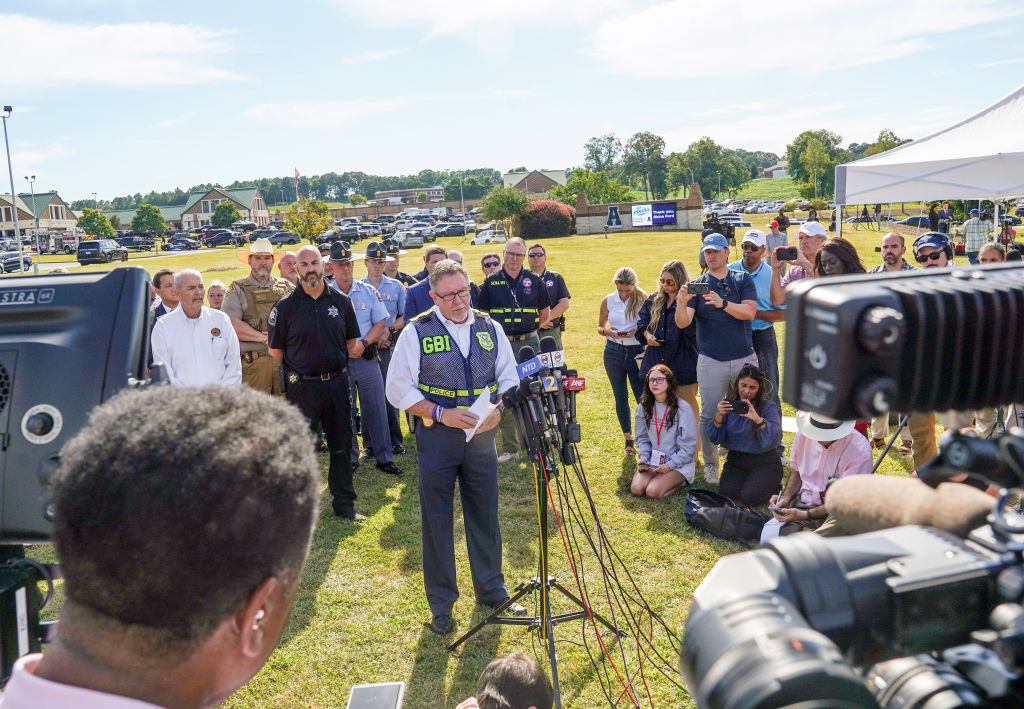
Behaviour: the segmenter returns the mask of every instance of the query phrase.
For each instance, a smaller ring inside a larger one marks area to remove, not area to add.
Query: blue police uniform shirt
[[[786,310],[785,306],[774,306],[771,301],[770,292],[772,270],[763,259],[758,268],[752,272],[748,272],[740,259],[728,265],[729,269],[740,272],[745,272],[753,279],[757,294],[757,307],[758,311],[779,310]],[[772,327],[773,323],[755,317],[751,322],[751,330],[763,330]]]
[[[374,287],[360,281],[353,281],[351,288],[347,294],[352,302],[360,332],[360,337],[364,337],[377,322],[387,319],[388,313],[381,297]],[[340,292],[344,292],[334,282],[333,287]]]
[[[384,275],[381,280],[380,287],[376,288],[388,313],[386,327],[392,327],[397,317],[405,312],[406,290],[400,281]],[[363,278],[361,282],[374,287],[368,276]]]

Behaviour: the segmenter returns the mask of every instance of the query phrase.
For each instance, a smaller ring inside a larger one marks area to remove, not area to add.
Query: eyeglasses
[[[930,260],[937,261],[941,259],[944,255],[944,251],[940,250],[926,255],[924,254],[918,254],[915,256],[916,260],[920,263],[924,263]]]
[[[530,258],[539,258],[545,256],[545,252],[532,252],[528,254]]]
[[[662,284],[670,286],[675,286],[675,282],[674,279],[668,278],[669,279],[663,278],[659,278],[659,282]]]
[[[527,256],[525,252],[520,253],[514,252],[505,252],[505,258],[517,258],[521,259]]]
[[[486,268],[496,268],[500,266],[500,262],[496,261],[493,261],[489,262],[485,262],[481,265]]]
[[[741,243],[741,249],[745,251],[755,251],[759,250],[764,247],[760,247],[748,242]]]
[[[470,298],[471,292],[469,288],[457,291],[442,295],[440,294],[435,294],[440,299],[449,303],[454,302],[455,298],[457,297],[464,300]]]
[[[659,384],[667,382],[667,378],[663,376],[653,376],[648,378],[648,383],[655,383]]]

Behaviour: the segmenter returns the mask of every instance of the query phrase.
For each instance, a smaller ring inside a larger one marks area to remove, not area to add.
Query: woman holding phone
[[[643,392],[635,414],[635,425],[638,449],[638,467],[631,482],[630,490],[633,495],[662,498],[672,495],[685,483],[691,483],[694,477],[697,434],[692,409],[686,400],[675,395],[676,381],[671,369],[663,364],[655,364],[646,374]]]
[[[696,418],[698,410],[696,369],[698,353],[696,347],[696,326],[694,322],[685,328],[679,328],[675,323],[676,296],[681,286],[690,280],[684,264],[678,260],[672,260],[664,264],[659,279],[658,291],[647,298],[640,310],[637,326],[647,346],[640,368],[640,378],[645,377],[649,369],[656,364],[666,364],[674,374],[676,385],[675,394],[688,402]],[[698,426],[699,422],[695,417],[694,426]],[[700,451],[699,438],[696,452]]]
[[[631,456],[637,454],[631,428],[629,397],[627,386],[631,389],[635,400],[639,401],[641,389],[637,358],[644,348],[637,338],[637,321],[641,305],[647,296],[637,285],[637,276],[633,268],[623,267],[614,272],[613,281],[616,291],[608,295],[601,301],[597,333],[607,339],[603,356],[605,369],[611,385],[615,401],[616,415],[625,439],[625,454]]]
[[[711,444],[726,446],[728,455],[722,470],[719,491],[737,503],[750,507],[765,505],[780,488],[783,472],[778,450],[782,440],[781,413],[779,406],[772,400],[767,378],[757,366],[745,363],[734,380],[729,383],[725,398],[719,402],[715,417],[705,425],[705,431]]]

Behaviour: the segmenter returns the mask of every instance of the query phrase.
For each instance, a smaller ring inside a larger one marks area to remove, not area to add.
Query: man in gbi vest
[[[272,266],[285,255],[284,251],[275,253],[272,245],[266,237],[255,240],[250,249],[237,252],[237,257],[250,266],[250,275],[232,283],[223,301],[222,311],[229,316],[240,343],[243,383],[252,388],[270,394],[281,395],[283,391],[278,365],[268,354],[267,318],[272,308],[280,298],[295,289],[288,280],[271,276]]]
[[[499,393],[519,384],[511,346],[501,327],[484,313],[470,309],[470,281],[466,271],[460,263],[447,259],[436,265],[429,275],[430,294],[435,306],[405,326],[397,342],[387,376],[386,396],[393,405],[415,415],[425,590],[432,613],[431,631],[443,635],[452,631],[451,609],[458,597],[454,556],[453,505],[455,483],[458,479],[476,602],[494,608],[508,598],[501,569],[501,538],[498,521],[497,459],[494,430],[500,419],[500,408],[492,410],[468,442],[464,431],[477,425],[478,417],[466,410],[482,392],[489,391],[491,401],[497,404]],[[523,614],[524,607],[513,603],[506,611]]]

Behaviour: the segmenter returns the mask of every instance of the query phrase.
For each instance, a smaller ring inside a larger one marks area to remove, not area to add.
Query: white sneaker
[[[704,471],[704,479],[706,483],[711,484],[717,484],[719,481],[719,477],[718,470],[716,469],[706,467]]]
[[[504,453],[497,456],[497,462],[504,463],[509,461],[516,457],[516,453]]]

